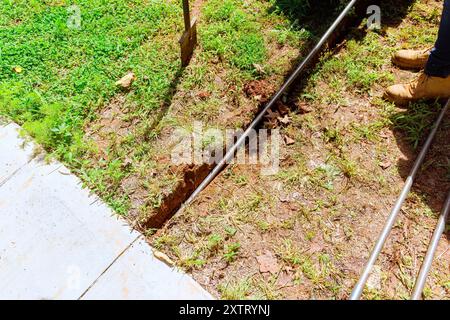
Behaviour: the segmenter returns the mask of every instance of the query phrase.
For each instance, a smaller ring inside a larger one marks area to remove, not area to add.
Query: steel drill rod
[[[275,94],[267,105],[261,110],[253,121],[243,134],[239,137],[234,145],[229,149],[221,160],[191,195],[185,203],[186,206],[193,201],[197,196],[219,173],[225,166],[230,161],[234,158],[234,154],[241,146],[249,136],[250,134],[257,126],[267,112],[275,103],[292,83],[305,69],[336,29],[358,0],[352,0],[341,13],[312,50]]]
[[[350,300],[359,300],[361,296],[367,280],[378,257],[392,229],[403,204],[413,184],[415,178],[432,143],[438,129],[449,107],[450,101],[449,99],[440,113],[429,135],[406,180],[402,191],[390,214],[384,227],[365,267],[359,280],[351,293]]]
[[[449,214],[450,210],[450,192],[449,192],[435,229],[431,240],[425,257],[418,276],[416,280],[415,286],[411,298],[413,300],[420,300],[422,296],[423,291],[429,271],[431,267],[435,253],[437,249],[441,236],[445,232],[445,228]]]

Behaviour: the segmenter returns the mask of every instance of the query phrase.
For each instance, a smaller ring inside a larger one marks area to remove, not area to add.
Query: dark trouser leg
[[[437,41],[435,47],[432,51],[429,59],[425,69],[425,73],[431,76],[446,77],[450,75],[450,0],[444,0],[444,8],[443,12]]]

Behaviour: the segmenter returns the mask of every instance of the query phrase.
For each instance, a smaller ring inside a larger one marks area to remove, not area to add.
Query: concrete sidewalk
[[[33,156],[34,145],[25,143],[18,135],[19,128],[16,124],[0,125],[0,299],[211,299],[212,297],[188,276],[168,266],[154,257],[151,248],[140,234],[130,230],[125,221],[117,218],[111,210],[95,196],[90,195],[88,189],[82,189],[80,180],[70,173],[68,169],[56,161],[48,165],[39,157]]]

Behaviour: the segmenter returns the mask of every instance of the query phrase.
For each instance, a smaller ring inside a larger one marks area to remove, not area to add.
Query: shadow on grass
[[[147,139],[152,136],[152,134],[167,114],[172,103],[173,98],[177,92],[177,88],[181,81],[185,68],[180,66],[176,72],[169,86],[163,103],[151,124],[146,128],[144,136]]]
[[[413,191],[424,195],[423,201],[435,212],[440,213],[450,186],[450,114],[447,114],[421,170],[413,187]],[[391,117],[392,127],[398,146],[406,156],[407,160],[402,159],[398,161],[397,167],[401,176],[406,179],[421,147],[429,133],[441,104],[430,102],[423,102],[412,105],[408,109],[398,112]],[[349,1],[340,0],[321,0],[317,1],[297,0],[277,0],[271,10],[276,11],[281,11],[290,19],[296,28],[303,28],[309,31],[316,39],[321,36],[343,8]],[[352,15],[343,22],[343,26],[337,30],[337,34],[330,41],[329,46],[339,43],[343,38],[358,41],[363,40],[367,33],[367,28],[357,28],[367,16],[366,10],[368,6],[374,4],[380,6],[382,14],[382,29],[378,31],[381,36],[385,34],[387,29],[398,27],[410,11],[416,0],[399,0],[395,2],[383,0],[365,1],[358,2]],[[310,77],[310,72],[306,72],[290,89],[290,94],[295,97],[301,94]],[[304,57],[300,56],[293,63],[294,69]],[[337,46],[334,52],[338,53],[342,47]],[[353,29],[347,35],[345,31],[349,29]],[[312,40],[311,47],[316,43]]]
[[[415,161],[435,122],[442,107],[446,100],[436,102],[430,101],[423,101],[409,104],[406,109],[397,112],[391,116],[392,128],[397,144],[402,152],[407,158],[398,160],[397,167],[402,178],[406,180]],[[444,202],[450,189],[450,112],[447,112],[430,149],[416,178],[412,191],[419,195],[425,204],[436,213],[440,213]],[[398,25],[401,21],[396,14],[402,8],[392,7],[389,18],[393,26]],[[404,4],[402,7],[408,9],[408,5]],[[450,239],[450,233],[447,232],[448,239]]]
[[[283,13],[291,22],[293,28],[303,29],[307,31],[312,35],[312,39],[300,56],[293,60],[291,69],[287,74],[286,79],[297,67],[304,57],[307,52],[312,49],[318,40],[349,2],[350,1],[344,0],[276,0],[273,6],[269,10],[270,13]],[[398,0],[394,6],[391,1],[385,0],[371,1],[373,0],[360,0],[355,6],[353,14],[343,21],[342,25],[338,28],[327,44],[328,48],[341,41],[346,34],[345,30],[359,25],[366,16],[366,10],[369,5],[378,4],[382,9],[386,8],[383,13],[387,17],[383,21],[383,25],[391,27],[398,25],[406,14],[414,0]],[[184,69],[180,67],[174,77],[169,87],[167,97],[151,125],[147,128],[146,132],[150,133],[154,131],[167,113],[170,107],[174,95],[183,73]],[[367,29],[354,29],[350,36],[351,39],[362,40],[366,34]],[[307,83],[310,72],[307,71],[301,80],[291,86],[296,91],[301,91],[303,87],[302,83]],[[317,60],[312,63],[313,66]]]
[[[270,10],[272,12],[281,12],[290,19],[294,27],[305,29],[315,36],[320,36],[328,27],[328,26],[338,15],[351,0],[276,0],[273,6]],[[368,17],[367,12],[367,8],[372,5],[376,5],[380,7],[381,11],[383,28],[390,27],[396,27],[401,23],[416,0],[397,0],[394,5],[391,0],[372,0],[370,1],[364,0],[356,2],[352,17],[360,21],[366,17]]]
[[[416,178],[412,191],[421,196],[423,202],[436,213],[440,213],[447,194],[450,189],[450,112],[447,112],[430,149]],[[411,104],[404,110],[397,112],[391,116],[392,128],[397,144],[407,159],[399,159],[397,166],[399,173],[402,178],[406,180],[415,161],[437,118],[438,114],[442,107],[442,102],[424,101]]]
[[[362,26],[362,22],[368,17],[367,8],[372,5],[378,5],[381,10],[381,19],[382,28],[377,32],[381,35],[385,34],[388,28],[394,28],[399,26],[410,11],[416,0],[397,0],[394,5],[391,0],[359,0],[355,5],[351,14],[348,15],[330,38],[324,49],[329,48],[334,48],[331,53],[338,54],[343,47],[339,44],[346,40],[352,40],[358,42],[362,41],[366,36],[368,31],[367,27]],[[334,21],[350,0],[276,0],[271,10],[273,12],[281,12],[289,18],[293,27],[308,30],[313,37],[308,45],[311,50],[319,39]],[[294,97],[300,96],[311,77],[311,72],[317,65],[320,55],[318,55],[312,62],[309,68],[290,86],[288,94]],[[304,59],[304,54],[310,50],[305,50],[297,58],[292,61],[292,69],[287,73],[288,77],[297,67],[300,62]]]

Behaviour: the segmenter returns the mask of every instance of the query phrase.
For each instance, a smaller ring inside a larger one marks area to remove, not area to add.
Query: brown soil
[[[104,109],[100,111],[97,120],[89,124],[85,131],[88,138],[92,140],[97,151],[96,156],[101,158],[106,159],[110,150],[121,143],[121,142],[132,130],[135,125],[137,120],[133,120],[127,119],[127,109],[125,105],[125,96],[121,94],[114,97]]]
[[[376,84],[368,95],[346,87],[337,89],[342,103],[325,102],[329,95],[337,91],[327,78],[315,81],[315,91],[320,97],[313,102],[295,97],[288,103],[291,109],[285,118],[280,108],[265,123],[272,128],[275,121],[283,136],[290,138],[281,149],[281,172],[274,176],[262,176],[258,166],[234,165],[223,171],[190,207],[178,213],[151,239],[154,246],[166,253],[181,267],[190,272],[196,280],[217,297],[237,299],[251,298],[320,299],[342,299],[347,298],[360,273],[413,164],[418,150],[413,148],[407,132],[394,124],[399,115],[414,116],[415,111],[395,108],[388,117],[380,99],[385,84]],[[377,263],[364,296],[370,299],[408,298],[411,291],[446,194],[450,187],[449,166],[450,116],[448,113],[408,199]],[[450,299],[450,234],[442,237],[427,284],[426,298]],[[253,81],[244,87],[247,97],[264,99],[271,94],[260,90],[266,85]],[[382,70],[390,72],[403,81],[415,76],[409,72],[398,72],[386,57]],[[342,51],[347,50],[345,44],[335,53],[338,59]],[[428,117],[428,129],[437,112]],[[429,130],[422,130],[422,136],[426,136]],[[238,249],[230,249],[238,243]]]
[[[196,49],[188,67],[178,70],[171,81],[170,89],[160,107],[155,110],[147,110],[146,106],[133,105],[133,96],[140,93],[136,85],[145,81],[145,74],[136,70],[136,84],[132,86],[128,92],[121,92],[96,114],[96,119],[85,128],[89,142],[93,145],[91,152],[85,156],[87,164],[85,169],[95,171],[99,167],[107,168],[113,161],[119,162],[122,167],[118,170],[111,169],[113,177],[102,175],[101,188],[96,191],[106,198],[118,202],[132,225],[145,232],[161,226],[180,206],[204,178],[211,168],[207,165],[174,165],[171,161],[171,145],[176,128],[190,128],[194,121],[200,121],[207,126],[222,128],[245,128],[252,120],[262,102],[261,97],[246,94],[244,88],[251,79],[259,78],[258,82],[268,88],[277,88],[302,50],[303,43],[280,45],[273,31],[281,22],[285,23],[285,18],[268,17],[262,14],[254,19],[265,21],[266,35],[265,39],[268,51],[267,59],[272,62],[276,62],[277,69],[266,73],[263,69],[259,76],[244,75],[238,70],[227,62],[221,61],[217,56],[203,53],[201,37],[201,24],[199,24],[199,44]],[[162,30],[159,36],[167,40],[167,48],[160,48],[172,55],[179,51],[177,41],[180,34],[165,34]],[[191,3],[192,15],[201,18],[200,9],[203,1],[198,0]],[[152,43],[144,43],[142,50],[151,49]]]
[[[259,66],[262,79],[249,81],[241,85],[234,83],[227,84],[221,79],[228,77],[218,62],[213,82],[220,88],[220,97],[223,108],[217,118],[207,119],[204,115],[200,116],[209,123],[214,123],[214,127],[225,128],[246,128],[250,123],[260,108],[266,104],[284,80],[277,73],[267,77],[263,68]],[[179,173],[177,180],[180,182],[170,190],[163,193],[160,206],[155,210],[146,212],[133,221],[144,230],[158,228],[175,214],[175,212],[208,174],[213,166],[203,165],[201,166],[186,166],[174,168],[170,166],[172,171]],[[185,92],[181,90],[177,91],[170,107],[172,114],[185,116],[185,107],[200,102],[207,102],[214,94],[202,88],[197,91]],[[272,43],[268,61],[268,65],[272,64],[280,66],[285,72],[285,76],[289,75],[288,67],[292,68],[301,54],[300,50],[294,50],[290,47]],[[282,101],[278,101],[273,111],[269,111],[266,126],[273,128],[280,122],[285,124],[286,118],[282,118],[288,113],[288,108]],[[165,127],[161,133],[158,144],[161,148],[166,149],[170,144],[173,128]],[[198,0],[193,5],[194,14],[199,15],[202,1]],[[344,30],[340,29],[329,43],[329,45],[338,40]],[[197,57],[195,53],[190,64],[196,64]],[[304,46],[303,51],[307,51],[310,44]],[[351,19],[345,22],[346,26],[352,23]],[[137,213],[133,207],[130,211]],[[291,139],[284,135],[284,139]],[[313,64],[319,61],[315,60]]]
[[[162,200],[162,204],[156,211],[154,214],[148,217],[144,218],[144,222],[140,225],[141,229],[146,230],[156,228],[160,228],[166,221],[170,219],[173,215],[180,207],[190,194],[192,194],[195,189],[206,177],[212,169],[212,165],[204,164],[202,165],[188,165],[177,168],[182,174],[181,182],[177,184],[175,190]]]

